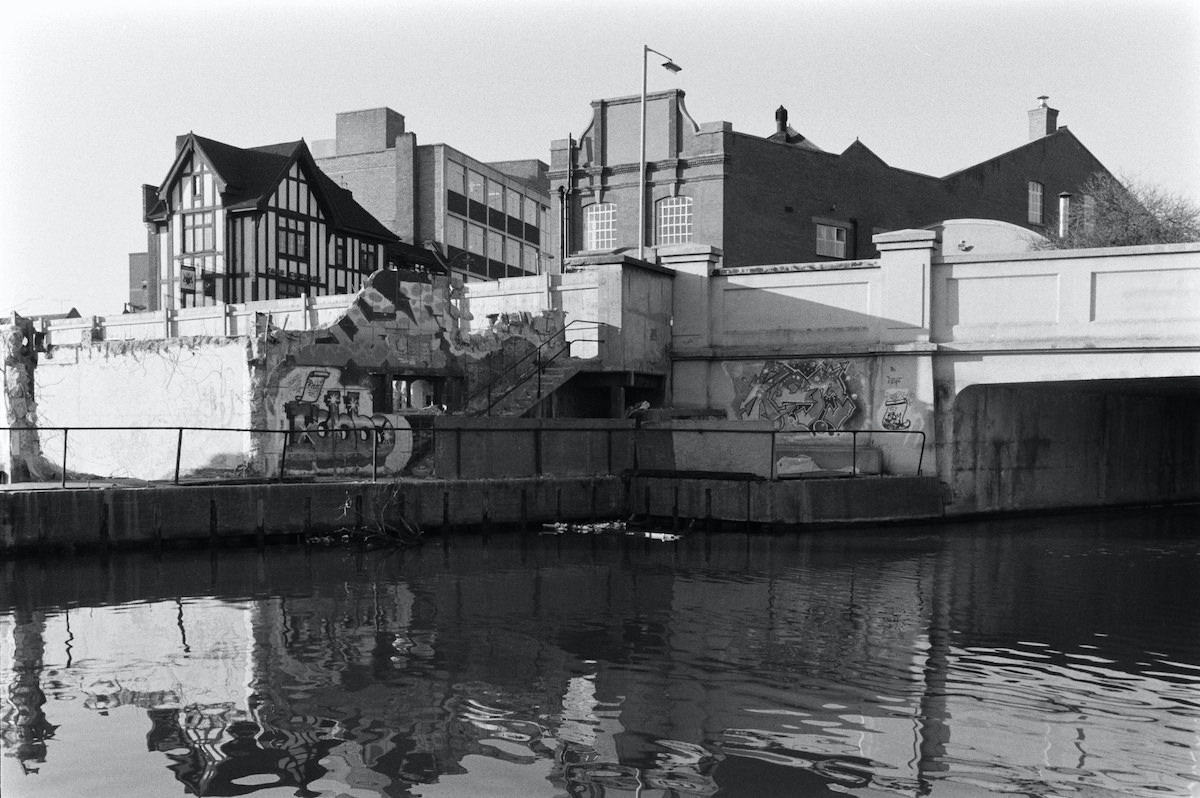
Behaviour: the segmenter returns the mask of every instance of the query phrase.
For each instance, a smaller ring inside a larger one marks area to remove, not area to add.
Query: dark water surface
[[[778,796],[859,795],[1194,796],[1200,794],[1200,511],[1193,508],[935,526],[774,535],[690,534],[675,542],[615,535],[512,535],[431,540],[417,551],[363,554],[324,548],[121,555],[7,562],[1,569],[3,796],[473,796]]]

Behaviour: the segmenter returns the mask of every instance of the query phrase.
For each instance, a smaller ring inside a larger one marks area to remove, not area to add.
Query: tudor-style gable
[[[385,263],[386,249],[398,242],[397,237],[365,211],[350,195],[321,172],[303,141],[243,149],[192,134],[178,138],[176,159],[151,200],[148,191],[145,219],[150,229],[153,291],[152,309],[353,292],[361,286],[364,278]]]

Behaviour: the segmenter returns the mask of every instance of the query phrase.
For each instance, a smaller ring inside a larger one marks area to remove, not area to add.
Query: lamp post
[[[638,251],[638,259],[644,259],[645,237],[646,173],[646,122],[647,92],[647,72],[648,54],[652,52],[666,59],[662,66],[673,73],[678,73],[682,68],[673,62],[669,56],[643,45],[643,77],[641,97],[640,161],[639,198]]]

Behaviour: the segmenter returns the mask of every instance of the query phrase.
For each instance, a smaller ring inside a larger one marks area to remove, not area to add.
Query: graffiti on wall
[[[308,365],[339,365],[352,360],[362,367],[401,363],[428,368],[444,368],[447,364],[461,312],[455,298],[461,295],[461,285],[443,277],[434,278],[434,282],[405,281],[395,272],[383,271],[374,275],[338,320],[323,329],[297,353],[297,363]]]
[[[393,420],[391,414],[375,413],[363,407],[364,393],[370,403],[369,389],[352,390],[334,380],[330,386],[331,371],[316,369],[304,373],[302,386],[294,398],[283,403],[288,433],[289,465],[319,469],[343,467],[363,468],[375,465],[389,469],[402,468],[411,453],[410,433],[402,419]]]
[[[858,378],[848,360],[804,360],[800,361],[768,361],[748,381],[735,379],[735,407],[738,418],[751,420],[764,419],[773,421],[776,430],[789,431],[831,432],[842,430],[859,412]]]
[[[909,429],[912,425],[912,420],[905,417],[909,409],[910,401],[907,391],[900,389],[886,389],[884,399],[884,413],[881,424],[884,429],[900,431]]]

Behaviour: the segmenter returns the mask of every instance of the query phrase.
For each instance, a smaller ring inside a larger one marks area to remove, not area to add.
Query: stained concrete
[[[941,516],[941,490],[935,477],[852,478],[778,481],[649,476],[596,476],[592,477],[483,480],[421,480],[390,482],[316,482],[310,483],[88,488],[21,490],[17,485],[0,492],[0,550],[11,552],[125,548],[144,546],[201,545],[218,546],[291,539],[370,525],[380,519],[395,525],[401,517],[425,530],[442,533],[504,525],[536,528],[544,523],[560,521],[583,523],[640,515],[659,520],[802,526],[806,524],[933,519]]]

